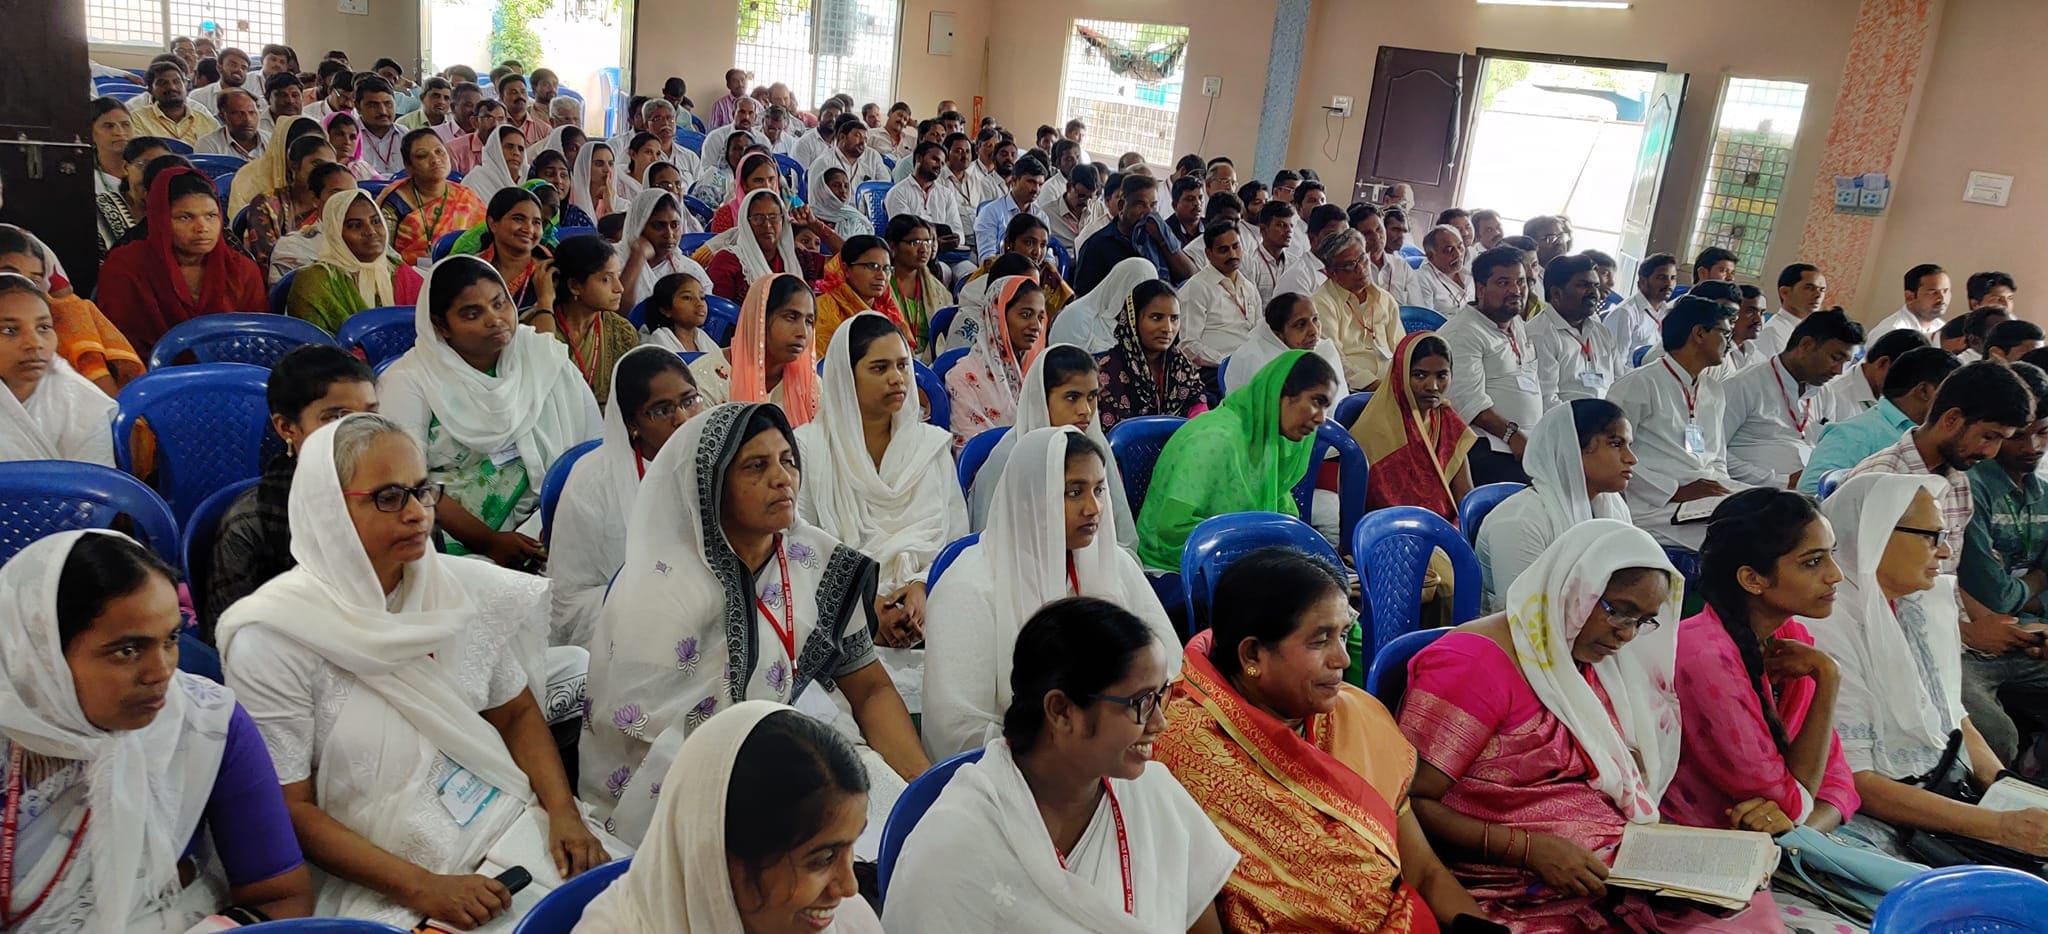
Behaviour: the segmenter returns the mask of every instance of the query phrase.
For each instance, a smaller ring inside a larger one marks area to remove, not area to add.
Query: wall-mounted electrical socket
[[[1326,108],[1332,115],[1340,117],[1351,117],[1354,103],[1354,97],[1339,95],[1333,97],[1332,103]]]
[[[1210,75],[1203,78],[1202,87],[1202,95],[1209,97],[1216,97],[1220,96],[1222,85],[1222,77],[1215,75]]]

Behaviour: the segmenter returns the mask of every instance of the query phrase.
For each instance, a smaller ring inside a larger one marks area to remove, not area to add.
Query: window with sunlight
[[[506,59],[518,59],[529,75],[542,66],[557,73],[562,91],[584,101],[584,130],[593,133],[612,133],[625,125],[618,90],[631,84],[622,73],[632,5],[624,0],[422,0],[426,35],[425,64],[433,72],[454,64],[469,64],[481,72]]]
[[[173,36],[212,37],[222,46],[237,46],[253,53],[264,44],[284,42],[284,0],[85,0],[88,39],[93,45],[144,46],[160,52]]]
[[[1739,257],[1738,272],[1760,276],[1786,182],[1807,89],[1804,83],[1730,77],[1721,96],[1705,177],[1690,240],[1690,256],[1712,245],[1729,249]]]
[[[1063,112],[1056,125],[1078,117],[1088,126],[1083,148],[1097,161],[1113,163],[1122,152],[1137,151],[1153,166],[1171,165],[1181,101],[1188,28],[1177,26],[1076,19],[1070,39],[1063,84]]]
[[[886,109],[893,101],[901,0],[738,0],[736,66],[751,73],[758,84],[785,83],[795,92],[800,107],[815,108],[823,99],[837,93],[847,93],[859,104],[874,102]],[[724,94],[721,88],[698,89],[693,96],[706,102]]]

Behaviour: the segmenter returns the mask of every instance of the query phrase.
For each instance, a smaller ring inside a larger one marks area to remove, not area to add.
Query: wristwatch
[[[1501,436],[1503,441],[1511,439],[1521,431],[1519,424],[1509,420]]]

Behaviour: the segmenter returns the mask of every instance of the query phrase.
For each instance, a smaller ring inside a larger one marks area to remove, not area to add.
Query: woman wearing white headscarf
[[[323,205],[315,259],[296,274],[286,302],[287,313],[334,333],[353,315],[367,309],[416,303],[423,279],[415,268],[402,263],[389,249],[388,222],[367,192],[353,188],[331,195]]]
[[[621,262],[621,283],[625,290],[623,307],[628,309],[650,297],[658,280],[668,274],[685,273],[709,282],[709,275],[703,267],[680,250],[679,243],[686,212],[673,194],[662,188],[647,188],[631,197],[620,241],[615,247]]]
[[[702,397],[689,370],[674,352],[648,344],[624,353],[615,364],[610,385],[614,400],[604,413],[603,444],[577,461],[566,479],[549,531],[550,549],[548,575],[552,580],[553,626],[550,644],[588,647],[608,586],[626,560],[626,524],[645,468],[684,422],[702,412]]]
[[[1144,257],[1133,257],[1116,263],[1095,288],[1067,303],[1054,320],[1049,338],[1053,342],[1074,344],[1093,354],[1105,353],[1116,346],[1114,331],[1116,321],[1130,295],[1140,282],[1158,278],[1157,268]]]
[[[481,200],[488,204],[500,189],[517,187],[525,181],[528,163],[524,145],[524,135],[518,127],[501,125],[494,129],[484,143],[480,160],[475,169],[465,175],[460,183],[475,192]],[[504,139],[506,135],[518,136],[522,142],[516,167],[510,163],[504,153],[506,144]]]
[[[1476,545],[1484,582],[1484,602],[1487,613],[1500,610],[1508,587],[1567,529],[1594,518],[1610,518],[1629,523],[1631,516],[1622,494],[1636,460],[1629,446],[1630,426],[1618,407],[1601,399],[1584,399],[1553,407],[1530,431],[1522,465],[1530,477],[1530,485],[1501,502],[1481,523]]]
[[[970,531],[979,532],[987,526],[1000,478],[1017,443],[1031,432],[1046,427],[1071,427],[1081,432],[1103,452],[1112,506],[1116,543],[1136,553],[1135,516],[1129,506],[1120,469],[1099,422],[1097,402],[1100,390],[1099,371],[1094,357],[1072,345],[1060,344],[1048,347],[1027,370],[1014,421],[980,467],[968,492]]]
[[[865,740],[862,755],[877,791],[868,804],[873,821],[883,822],[904,782],[928,766],[903,702],[876,657],[869,625],[875,593],[875,562],[800,519],[795,507],[802,463],[782,409],[770,404],[728,403],[688,421],[648,466],[627,525],[626,563],[613,583],[594,634],[587,723],[592,732],[581,741],[582,799],[610,817],[606,825],[629,842],[643,840],[656,803],[654,793],[686,736],[722,709],[753,698],[786,702]]]
[[[1817,647],[1834,659],[1841,675],[1835,710],[1836,731],[1863,807],[1837,831],[1907,859],[1901,835],[1908,829],[1949,831],[2037,854],[2048,854],[2048,810],[2004,812],[1967,805],[1904,782],[1932,774],[1958,731],[1962,750],[1950,773],[1932,777],[1944,783],[1966,773],[1981,788],[1995,780],[2003,766],[1968,718],[1961,700],[1961,647],[1954,576],[1938,572],[1950,549],[1937,498],[1946,487],[1938,476],[1871,473],[1849,479],[1821,504],[1837,535],[1835,558],[1843,576],[1827,619],[1799,619],[1814,635]]]
[[[486,866],[524,866],[542,891],[607,858],[606,847],[579,812],[532,687],[540,678],[547,625],[546,581],[481,562],[443,557],[427,543],[441,486],[429,480],[422,452],[406,431],[382,416],[356,413],[309,435],[299,459],[288,503],[296,567],[229,607],[216,629],[225,673],[265,736],[308,856],[326,873],[317,894],[317,914],[411,924],[423,916],[467,926],[520,912]]]
[[[176,670],[177,599],[170,569],[126,536],[104,531],[63,531],[33,542],[0,570],[0,757],[5,764],[9,899],[0,908],[0,928],[19,934],[119,931],[176,934],[232,903],[277,917],[304,916],[312,909],[312,887],[262,739],[232,693],[211,681]]]
[[[1045,603],[1078,594],[1107,600],[1140,617],[1166,645],[1179,645],[1179,639],[1138,562],[1100,529],[1103,512],[1110,507],[1105,449],[1068,426],[1034,429],[1016,444],[997,486],[988,524],[979,542],[963,550],[933,592],[927,633],[922,737],[935,759],[984,744],[989,728],[1000,723],[1010,699],[1012,650],[1024,622]],[[1175,653],[1169,660],[1169,674],[1177,674],[1181,658]]]
[[[877,641],[900,652],[883,653],[891,674],[915,686],[920,679],[923,653],[915,651],[926,621],[926,575],[939,550],[968,532],[966,506],[954,472],[949,431],[921,422],[908,348],[895,324],[879,313],[865,310],[847,321],[832,338],[822,367],[819,415],[794,432],[808,474],[799,486],[798,509],[803,519],[878,562]]]
[[[13,328],[29,339],[9,341],[0,351],[0,461],[27,460],[74,460],[115,467],[111,428],[116,402],[57,355],[58,335],[53,325],[51,301],[32,279],[13,273],[0,273],[0,327]]]
[[[451,538],[450,553],[477,553],[510,567],[531,567],[543,557],[537,539],[539,489],[548,469],[567,449],[601,436],[602,417],[592,392],[559,340],[516,322],[517,310],[493,266],[474,256],[447,256],[427,274],[416,311],[417,343],[380,377],[381,411],[412,433],[425,449],[434,479],[449,487],[436,515]]]
[[[826,171],[822,177],[816,177],[810,188],[812,211],[818,219],[831,227],[844,239],[860,235],[877,235],[871,217],[850,204],[852,192],[846,171],[842,168],[834,167]]]
[[[586,142],[578,152],[571,171],[568,200],[595,223],[607,216],[624,210],[629,191],[622,180],[627,180],[626,173],[616,165],[616,157],[608,143],[592,140]]]
[[[1341,356],[1333,340],[1320,334],[1320,324],[1314,305],[1308,297],[1300,293],[1283,293],[1266,304],[1263,313],[1263,323],[1254,325],[1245,341],[1225,359],[1219,375],[1222,390],[1226,394],[1249,384],[1267,363],[1290,350],[1310,350],[1330,363],[1339,373],[1343,373]],[[1339,384],[1332,398],[1332,404],[1348,395],[1348,388]]]
[[[859,892],[853,873],[853,844],[865,819],[868,779],[853,747],[830,727],[776,702],[745,700],[711,718],[684,743],[659,785],[688,791],[660,797],[648,833],[628,871],[587,906],[574,930],[578,934],[743,934],[748,931],[806,930],[829,934],[881,934],[882,926]],[[787,886],[769,886],[763,878],[772,866],[801,860],[807,865]],[[821,873],[807,867],[822,854],[829,854],[830,867]]]
[[[715,294],[736,303],[743,303],[752,284],[777,273],[800,275],[808,283],[824,278],[824,256],[797,249],[787,206],[774,188],[756,188],[741,197],[735,226],[709,239],[702,249],[710,256],[705,267]],[[772,223],[764,219],[771,213],[777,216]]]

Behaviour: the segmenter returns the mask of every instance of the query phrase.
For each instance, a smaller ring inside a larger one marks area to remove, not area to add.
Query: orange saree
[[[1207,658],[1212,633],[1203,632],[1187,645],[1183,670],[1166,704],[1168,727],[1155,746],[1155,758],[1166,765],[1243,857],[1217,900],[1225,929],[1238,932],[1283,931],[1436,932],[1436,919],[1401,873],[1397,822],[1416,768],[1417,756],[1385,709],[1363,692],[1346,684],[1333,714],[1309,718],[1300,733],[1241,698]]]

